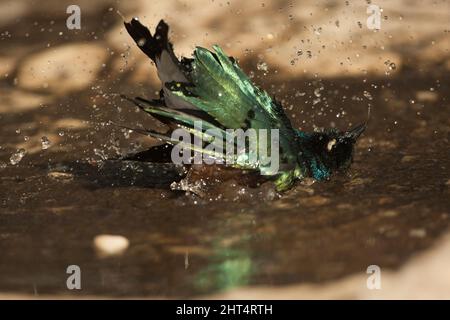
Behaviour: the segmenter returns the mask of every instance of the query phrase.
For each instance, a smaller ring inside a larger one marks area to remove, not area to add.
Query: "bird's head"
[[[298,141],[300,148],[300,153],[297,159],[309,170],[308,175],[318,180],[324,179],[330,176],[333,172],[346,170],[352,162],[354,146],[358,138],[364,131],[366,127],[366,122],[348,131],[340,131],[336,129],[329,129],[319,132],[305,133],[307,132],[297,131],[298,137]]]

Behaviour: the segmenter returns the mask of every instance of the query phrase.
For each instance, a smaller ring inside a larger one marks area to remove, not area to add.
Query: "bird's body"
[[[148,101],[139,97],[132,101],[141,108],[172,128],[168,135],[150,131],[146,133],[175,146],[179,141],[174,141],[170,134],[175,128],[182,128],[194,136],[206,136],[205,130],[213,129],[227,136],[226,129],[254,129],[258,132],[262,129],[277,129],[279,133],[278,137],[280,170],[273,173],[265,162],[259,162],[246,165],[239,161],[227,165],[240,169],[258,170],[261,174],[272,176],[278,191],[290,189],[296,180],[306,177],[311,177],[320,180],[329,177],[333,171],[349,166],[352,158],[353,146],[357,138],[366,126],[362,125],[349,132],[340,132],[334,129],[319,133],[306,133],[293,128],[280,103],[271,98],[267,92],[256,87],[238,65],[235,59],[227,56],[219,46],[214,46],[212,51],[199,47],[195,49],[192,59],[184,58],[177,60],[168,37],[168,25],[161,19],[153,36],[137,19],[133,19],[124,26],[142,51],[155,62],[162,85],[160,99]],[[206,148],[192,145],[190,150],[207,153]],[[202,122],[204,129],[198,129],[195,125],[198,120]],[[209,152],[210,157],[221,157],[225,155]],[[261,135],[257,134],[257,144],[261,144]]]

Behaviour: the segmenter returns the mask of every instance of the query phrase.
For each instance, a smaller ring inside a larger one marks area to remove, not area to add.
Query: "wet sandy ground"
[[[0,297],[22,296],[171,297],[306,297],[372,298],[365,286],[367,266],[377,264],[386,276],[378,297],[406,297],[409,283],[418,297],[448,297],[443,284],[448,284],[448,241],[450,181],[449,134],[450,68],[448,2],[412,3],[400,1],[396,6],[380,1],[386,15],[381,31],[375,34],[364,27],[366,3],[294,3],[274,2],[240,5],[234,2],[186,3],[182,2],[153,5],[80,2],[83,29],[69,32],[65,26],[67,4],[50,1],[38,7],[30,1],[1,3],[11,14],[0,23],[0,147]],[[301,183],[281,197],[274,197],[267,184],[255,190],[229,181],[202,198],[168,190],[178,174],[160,165],[119,163],[102,160],[145,149],[157,142],[107,124],[109,120],[133,127],[159,127],[156,122],[119,99],[117,93],[152,97],[159,88],[152,68],[124,33],[117,10],[128,17],[138,13],[152,27],[161,16],[174,25],[173,37],[177,52],[187,54],[193,45],[222,44],[254,78],[257,83],[281,100],[294,124],[305,129],[333,125],[344,129],[364,120],[370,104],[371,116],[368,130],[357,146],[354,163],[349,173],[335,176],[331,181],[320,183]],[[130,244],[123,254],[105,257],[94,248],[93,239],[100,234],[122,235]],[[66,267],[75,264],[82,269],[82,291],[76,292],[66,289]],[[430,280],[425,283],[410,281],[406,273]],[[443,278],[432,277],[441,270]]]

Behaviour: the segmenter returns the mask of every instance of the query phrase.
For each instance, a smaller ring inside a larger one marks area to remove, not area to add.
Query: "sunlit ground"
[[[0,297],[151,297],[304,298],[450,298],[450,237],[448,233],[450,200],[449,143],[450,6],[448,1],[371,1],[382,8],[381,30],[373,31],[366,26],[368,1],[132,1],[8,1],[0,1]],[[145,149],[158,142],[112,125],[108,122],[134,127],[158,128],[158,122],[121,99],[118,94],[155,98],[160,88],[155,68],[126,33],[121,18],[137,16],[153,30],[162,17],[171,27],[170,36],[178,55],[189,56],[195,46],[221,45],[259,85],[281,101],[294,125],[305,130],[326,127],[345,129],[366,120],[368,107],[372,110],[368,129],[357,145],[354,162],[349,174],[336,176],[326,183],[301,183],[278,199],[264,186],[257,190],[230,181],[203,198],[169,190],[169,184],[178,178],[176,172],[102,161]],[[66,7],[77,3],[81,9],[81,30],[66,29]],[[68,265],[78,265],[82,273],[82,290],[69,290],[66,285]],[[366,269],[372,265],[379,266],[382,274],[381,290],[368,290]],[[99,235],[118,235],[113,240]]]

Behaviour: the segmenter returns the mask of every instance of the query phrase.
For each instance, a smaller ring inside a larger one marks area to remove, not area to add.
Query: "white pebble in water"
[[[113,235],[104,234],[98,235],[94,238],[94,248],[98,251],[99,255],[104,257],[108,256],[112,256],[119,255],[125,252],[125,251],[129,246],[129,240],[121,235]]]
[[[50,140],[45,136],[41,137],[41,144],[42,150],[46,150],[46,149],[50,148],[51,144]]]
[[[26,153],[25,149],[21,148],[22,149],[18,149],[15,153],[12,154],[10,158],[10,162],[12,165],[16,165],[22,160]]]

